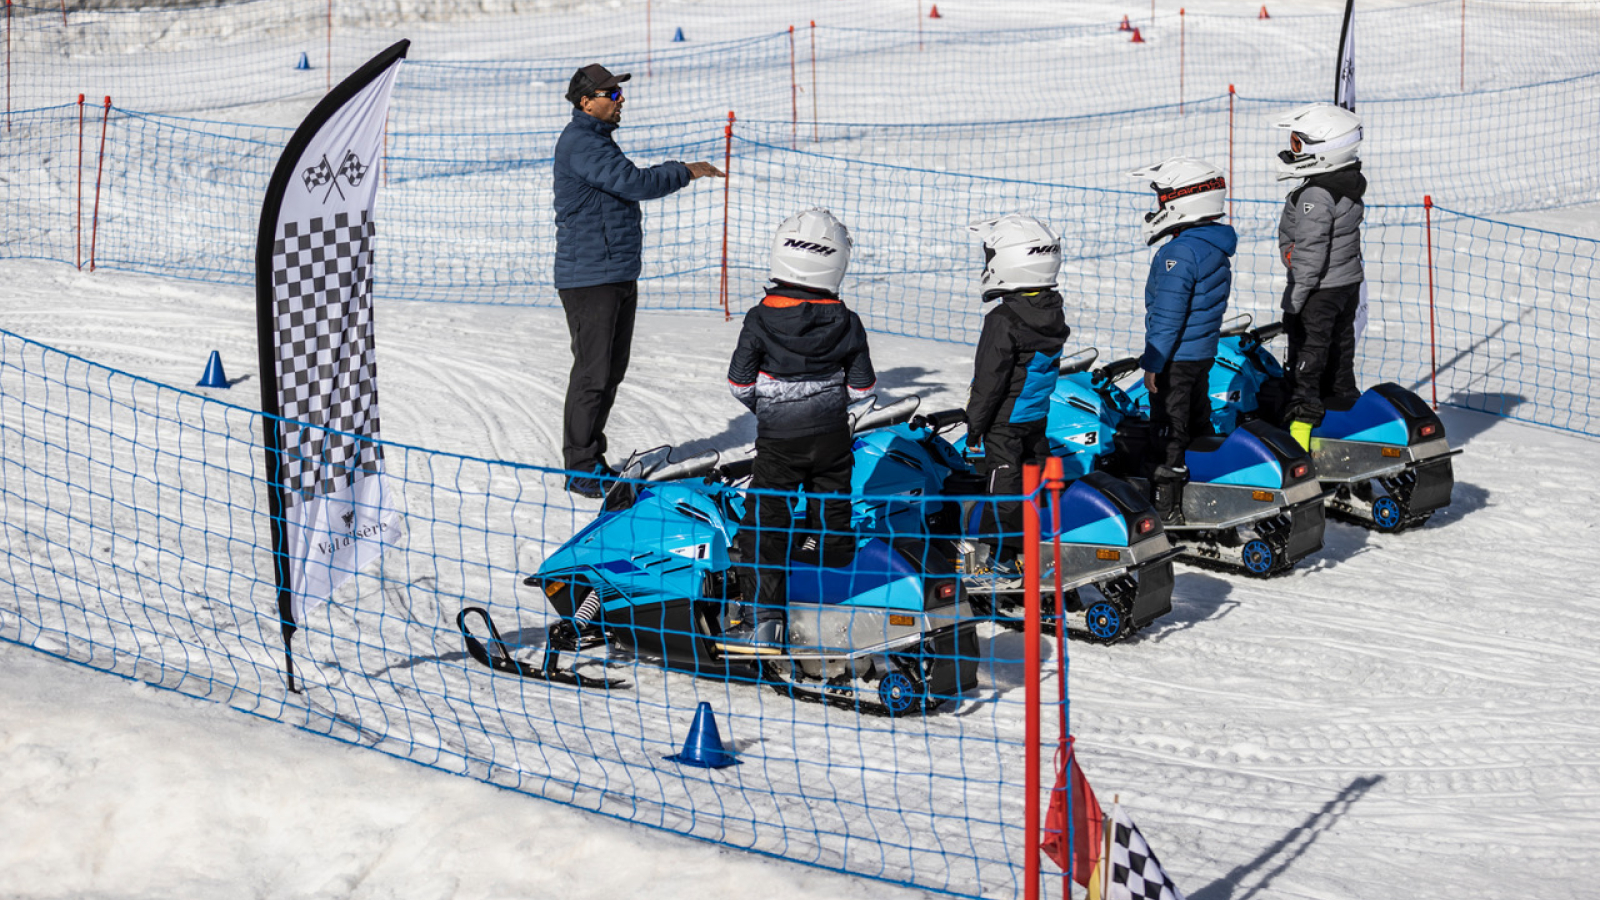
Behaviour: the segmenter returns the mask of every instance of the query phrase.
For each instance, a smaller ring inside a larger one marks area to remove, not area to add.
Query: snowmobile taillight
[[[1291,473],[1293,478],[1298,479],[1305,477],[1310,472],[1310,467],[1308,463],[1301,463],[1292,468]]]
[[[1097,549],[1096,554],[1097,560],[1108,561],[1119,561],[1121,556],[1121,551],[1114,549]]]
[[[1252,498],[1257,501],[1266,502],[1272,502],[1275,496],[1274,492],[1262,490],[1254,490],[1252,493]]]
[[[1397,447],[1382,447],[1381,452],[1382,456],[1388,458],[1398,458],[1402,456],[1402,450]]]
[[[940,584],[936,590],[936,596],[941,600],[948,600],[953,599],[957,591],[957,586],[955,582],[951,581]]]
[[[1134,529],[1136,534],[1142,535],[1150,533],[1155,528],[1155,520],[1149,516],[1138,520],[1135,524]]]
[[[1419,432],[1421,437],[1430,437],[1434,435],[1437,430],[1437,425],[1430,423],[1421,426]]]

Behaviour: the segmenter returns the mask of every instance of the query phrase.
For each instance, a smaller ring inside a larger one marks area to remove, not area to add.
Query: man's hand
[[[703,177],[713,177],[726,178],[725,174],[715,166],[707,162],[697,162],[687,163],[686,165],[691,175],[691,180]]]
[[[1144,374],[1144,382],[1148,393],[1152,395],[1157,392],[1156,383],[1156,373],[1147,371]]]

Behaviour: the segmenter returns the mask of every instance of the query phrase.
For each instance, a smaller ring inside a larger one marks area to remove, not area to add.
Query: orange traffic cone
[[[1127,16],[1125,14],[1118,28],[1118,32],[1126,32],[1132,30],[1132,27]]]
[[[936,19],[942,17],[937,8],[937,4],[934,4],[931,9],[929,16],[930,19]]]
[[[1258,17],[1258,19],[1270,19],[1270,15],[1268,13],[1267,8],[1263,5],[1260,10]]]
[[[1132,32],[1130,43],[1144,43],[1145,41],[1142,37],[1138,28],[1134,28]]]

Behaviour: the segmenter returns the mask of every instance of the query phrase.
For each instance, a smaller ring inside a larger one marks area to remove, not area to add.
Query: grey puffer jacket
[[[1360,284],[1364,278],[1361,244],[1361,228],[1364,216],[1363,196],[1368,184],[1358,163],[1348,168],[1312,176],[1288,195],[1279,223],[1278,238],[1281,256],[1288,270],[1288,286],[1283,296],[1282,309],[1291,314],[1299,314],[1314,290]]]

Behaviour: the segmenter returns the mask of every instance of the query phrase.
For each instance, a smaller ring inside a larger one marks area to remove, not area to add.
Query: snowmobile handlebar
[[[954,425],[963,423],[967,420],[965,410],[960,408],[954,408],[916,416],[911,421],[912,427],[927,428],[936,433]]]
[[[1114,382],[1140,368],[1140,361],[1138,357],[1129,357],[1110,362],[1094,371],[1093,380],[1096,384]]]
[[[910,420],[915,413],[920,401],[920,397],[912,396],[883,407],[877,407],[863,413],[852,422],[852,432],[855,433],[906,422]]]
[[[1248,332],[1259,343],[1264,344],[1284,333],[1286,324],[1280,321],[1266,324]]]
[[[723,481],[730,483],[752,475],[755,461],[754,456],[723,464],[715,470]]]
[[[710,450],[685,460],[669,463],[645,475],[643,480],[652,481],[662,481],[679,480],[706,475],[717,469],[720,457],[718,451]]]

